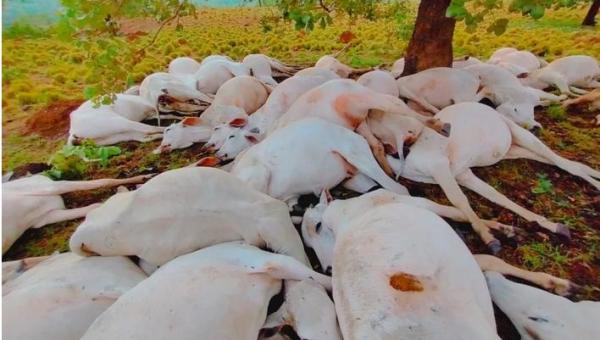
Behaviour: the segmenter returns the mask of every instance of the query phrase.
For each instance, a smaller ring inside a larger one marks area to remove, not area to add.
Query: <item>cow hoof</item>
[[[563,237],[568,241],[572,240],[571,239],[571,235],[568,226],[565,226],[567,225],[561,223],[557,223],[556,234],[557,234]]]
[[[499,241],[495,239],[493,240],[487,244],[488,248],[489,248],[492,255],[497,255],[500,251],[502,249],[500,241]]]
[[[450,136],[451,128],[451,124],[449,123],[444,123],[442,128],[441,130],[441,134],[446,137],[448,137]]]

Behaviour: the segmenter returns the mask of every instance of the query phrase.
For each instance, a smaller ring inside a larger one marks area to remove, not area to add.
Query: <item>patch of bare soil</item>
[[[24,134],[37,134],[43,137],[56,140],[67,135],[69,128],[70,121],[69,114],[81,105],[83,101],[77,100],[71,100],[69,101],[59,101],[48,106],[33,114],[26,122],[22,132]]]

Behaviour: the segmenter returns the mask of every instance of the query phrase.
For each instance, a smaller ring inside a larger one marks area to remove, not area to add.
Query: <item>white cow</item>
[[[277,82],[273,79],[273,75],[275,72],[281,75],[291,75],[294,71],[294,69],[285,65],[278,60],[262,54],[249,54],[241,62],[251,70],[251,75],[271,86],[277,86]]]
[[[141,83],[139,92],[141,97],[158,109],[159,112],[168,112],[168,113],[188,115],[200,112],[207,108],[212,101],[212,98],[203,93],[198,91],[194,86],[193,82],[191,83],[185,78],[181,76],[177,76],[167,73],[160,72],[154,73],[146,77]]]
[[[539,89],[543,89],[550,86],[555,86],[561,93],[573,96],[588,93],[578,87],[589,88],[600,88],[600,83],[597,79],[600,75],[600,67],[597,60],[593,57],[580,55],[575,55],[561,58],[553,61],[543,68],[519,75],[519,77],[524,84]]]
[[[452,133],[449,138],[442,138],[435,133],[424,130],[407,157],[401,176],[419,182],[439,184],[452,204],[464,212],[468,217],[473,227],[483,240],[494,251],[499,250],[499,242],[490,234],[488,229],[479,219],[470,206],[466,197],[460,189],[459,184],[468,188],[491,201],[511,210],[529,221],[535,221],[543,227],[553,232],[568,236],[569,232],[565,225],[555,223],[516,204],[474,175],[470,167],[488,166],[508,158],[527,158],[553,164],[572,174],[583,178],[596,188],[600,188],[600,172],[580,163],[574,162],[557,155],[532,134],[489,107],[478,103],[461,103],[445,108],[434,117],[452,125]]]
[[[496,110],[518,124],[528,129],[542,126],[535,120],[534,113],[534,107],[540,102],[540,98],[526,87],[522,85],[515,75],[499,66],[485,63],[481,63],[463,68],[478,77],[483,88],[481,92],[497,106]],[[548,96],[556,97],[557,101],[562,98],[549,94]]]
[[[301,227],[303,238],[308,246],[314,249],[322,267],[329,271],[333,262],[333,255],[335,247],[336,233],[338,226],[349,224],[361,215],[376,207],[391,204],[401,203],[406,205],[428,210],[442,217],[462,222],[468,221],[466,215],[457,208],[441,205],[424,198],[397,194],[381,189],[350,199],[331,201],[331,197],[326,191],[322,193],[319,203],[315,206],[306,210]],[[490,255],[479,254],[474,256],[478,264],[483,271],[495,271],[523,279],[563,295],[568,295],[580,288],[570,281],[539,272],[530,272],[510,265],[498,258]],[[501,224],[495,221],[484,221],[488,227],[496,229],[510,237],[514,235],[514,229],[510,226]]]
[[[284,302],[276,312],[268,316],[264,328],[273,331],[278,331],[284,326],[291,326],[296,332],[301,339],[342,340],[340,333],[336,316],[335,308],[323,286],[307,280],[298,282],[286,281],[285,288]],[[270,336],[269,339],[274,340]]]
[[[401,76],[404,70],[405,64],[405,59],[403,58],[401,58],[397,60],[393,63],[390,73],[391,72],[395,79],[396,78],[402,77]]]
[[[479,92],[481,83],[478,78],[465,70],[441,67],[424,70],[418,73],[397,79],[397,83],[401,97],[409,99],[430,112],[437,112],[441,109],[450,105],[462,102],[478,102],[484,97]]]
[[[224,55],[211,55],[206,57],[201,61],[201,65],[214,61],[229,61],[233,62],[234,61],[231,57]]]
[[[348,78],[355,70],[349,66],[342,63],[338,60],[332,55],[325,55],[318,60],[315,64],[315,68],[321,68],[330,70],[336,73],[339,77],[344,78]]]
[[[37,257],[24,258],[19,260],[10,261],[6,261],[2,262],[2,285],[17,278],[30,269],[49,258],[51,256],[41,256]]]
[[[294,76],[321,76],[325,77],[329,79],[336,79],[341,77],[336,73],[335,72],[325,68],[313,67],[308,67],[296,72]]]
[[[270,95],[263,106],[253,114],[247,118],[247,122],[239,121],[237,125],[242,125],[242,128],[228,124],[217,125],[206,146],[209,148],[215,148],[220,150],[216,154],[222,159],[230,159],[234,158],[241,152],[264,138],[267,132],[275,125],[277,121],[301,95],[318,86],[338,76],[333,78],[326,76],[295,76],[287,79],[277,86]]]
[[[106,257],[86,258],[70,253],[65,253],[50,257],[16,278],[3,285],[2,309],[3,313],[3,338],[9,340],[79,340],[95,319],[122,295],[147,277],[134,263],[124,257]]]
[[[70,238],[70,247],[72,251],[85,255],[136,255],[148,263],[159,266],[178,256],[218,243],[239,240],[258,246],[266,246],[277,252],[290,255],[302,262],[308,263],[300,238],[291,221],[287,206],[282,202],[256,191],[226,172],[217,169],[188,167],[161,173],[135,191],[119,193],[110,198],[98,208],[91,212]]]
[[[196,72],[199,68],[201,64],[194,59],[189,57],[179,57],[172,60],[169,64],[168,69],[168,73],[175,75],[190,75]]]
[[[211,105],[200,117],[204,123],[213,127],[220,124],[227,123],[237,118],[245,118],[259,109],[266,101],[269,96],[271,89],[258,79],[250,76],[238,76],[227,81],[219,88]]]
[[[494,52],[488,61],[488,63],[497,65],[516,75],[523,72],[530,72],[538,69],[548,64],[539,57],[528,51],[524,51],[511,48],[501,48]]]
[[[292,122],[310,117],[317,117],[334,123],[356,132],[365,137],[378,161],[390,176],[393,172],[386,159],[383,146],[371,132],[365,121],[370,111],[374,109],[393,114],[412,117],[422,122],[426,125],[445,135],[449,134],[449,126],[440,123],[416,112],[411,109],[401,100],[394,96],[378,93],[352,80],[344,79],[336,79],[328,82],[307,92],[295,101],[289,109],[278,121],[274,128],[278,129]]]
[[[90,190],[103,187],[115,186],[142,182],[151,176],[138,176],[126,179],[102,179],[87,181],[53,181],[44,175],[36,175],[2,183],[2,204],[3,208],[2,221],[2,252],[5,253],[20,236],[29,228],[39,228],[49,224],[83,217],[92,210],[98,207],[98,203],[79,208],[66,209],[63,200],[60,195],[69,192],[83,190]]]
[[[386,71],[380,70],[374,70],[361,75],[356,82],[379,93],[387,94],[396,97],[400,96],[400,93],[394,77],[393,77],[392,73]]]
[[[160,146],[152,152],[156,154],[165,152],[169,152],[176,149],[181,149],[189,147],[196,143],[207,141],[211,136],[213,131],[212,127],[203,123],[201,119],[197,117],[186,117],[180,122],[172,124],[163,131],[163,137]]]
[[[175,149],[184,148],[198,142],[206,142],[211,138],[213,127],[226,123],[235,124],[240,119],[246,120],[246,117],[259,109],[265,102],[269,96],[270,88],[267,88],[264,83],[254,77],[246,76],[239,76],[226,81],[219,89],[212,102],[211,106],[206,109],[199,118],[188,119],[184,122],[175,123],[168,127],[164,132],[164,136],[160,146],[153,153],[167,152]]]
[[[349,222],[336,227],[336,240],[333,259],[333,295],[343,337],[348,340],[361,339],[498,339],[492,304],[483,275],[468,249],[451,227],[438,216],[428,211],[398,203],[373,208]]]
[[[212,246],[177,258],[159,269],[149,278],[124,295],[91,325],[82,340],[127,338],[131,340],[170,339],[215,339],[256,340],[266,318],[269,300],[281,290],[281,280],[308,280],[330,287],[330,278],[313,271],[300,262],[290,257],[266,252],[252,246],[234,242]],[[319,311],[321,305],[328,306],[332,303],[325,294],[326,300],[309,302],[317,304],[311,307]],[[168,292],[168,294],[157,294],[157,292]]]
[[[219,58],[216,58],[203,63],[193,76],[196,85],[196,89],[205,94],[215,94],[226,81],[237,76],[250,75],[250,70],[246,65],[236,62]]]
[[[307,118],[290,124],[273,132],[266,139],[247,150],[235,160],[231,173],[254,188],[273,197],[293,204],[300,195],[311,193],[318,194],[324,189],[332,188],[347,179],[346,186],[350,189],[361,192],[365,192],[375,185],[374,181],[386,188],[397,193],[407,194],[406,188],[388,177],[375,160],[365,139],[346,128],[318,118]]]
[[[483,63],[480,59],[470,56],[465,56],[465,57],[453,60],[452,65],[453,68],[464,68],[469,66],[476,65]]]
[[[126,141],[134,141],[145,142],[161,138],[162,134],[164,128],[141,123],[143,120],[156,117],[157,113],[155,107],[143,98],[137,95],[117,94],[116,98],[112,104],[96,106],[92,101],[87,101],[70,114],[70,125],[68,141],[67,143],[71,145],[85,139],[90,139],[99,145],[108,145]]]
[[[600,302],[590,301],[582,301],[575,303],[563,297],[557,296],[536,288],[512,282],[508,280],[498,273],[488,271],[485,276],[494,303],[505,313],[515,326],[523,339],[555,340],[568,339],[600,339]]]

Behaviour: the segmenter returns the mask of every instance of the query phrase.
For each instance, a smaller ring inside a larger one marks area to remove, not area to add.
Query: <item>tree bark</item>
[[[587,14],[582,23],[583,26],[595,26],[596,22],[595,23],[595,18],[600,8],[600,0],[594,0]]]
[[[433,67],[438,67],[451,66],[453,57],[452,44],[453,35],[456,21],[452,18],[447,18],[444,13],[452,0],[422,0],[419,5],[417,17],[414,30],[405,57],[405,67],[402,75],[409,75]]]

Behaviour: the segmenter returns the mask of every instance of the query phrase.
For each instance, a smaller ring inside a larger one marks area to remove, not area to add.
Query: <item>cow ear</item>
[[[202,167],[212,167],[216,166],[220,164],[220,162],[219,158],[213,156],[209,156],[201,159],[197,162],[196,161],[195,166]]]
[[[197,126],[201,124],[201,119],[197,117],[186,117],[186,118],[182,120],[183,127],[184,126]]]
[[[526,72],[522,73],[521,73],[517,75],[517,78],[521,79],[526,78],[528,77],[528,73]]]
[[[229,122],[229,124],[231,127],[235,127],[239,128],[244,127],[247,123],[247,119],[245,118],[235,118]]]
[[[327,206],[329,202],[331,202],[333,199],[328,189],[324,189],[321,194],[320,197],[319,204],[323,204],[323,205]]]
[[[250,142],[253,144],[255,144],[259,142],[257,138],[255,136],[251,135],[245,135],[245,138]]]

